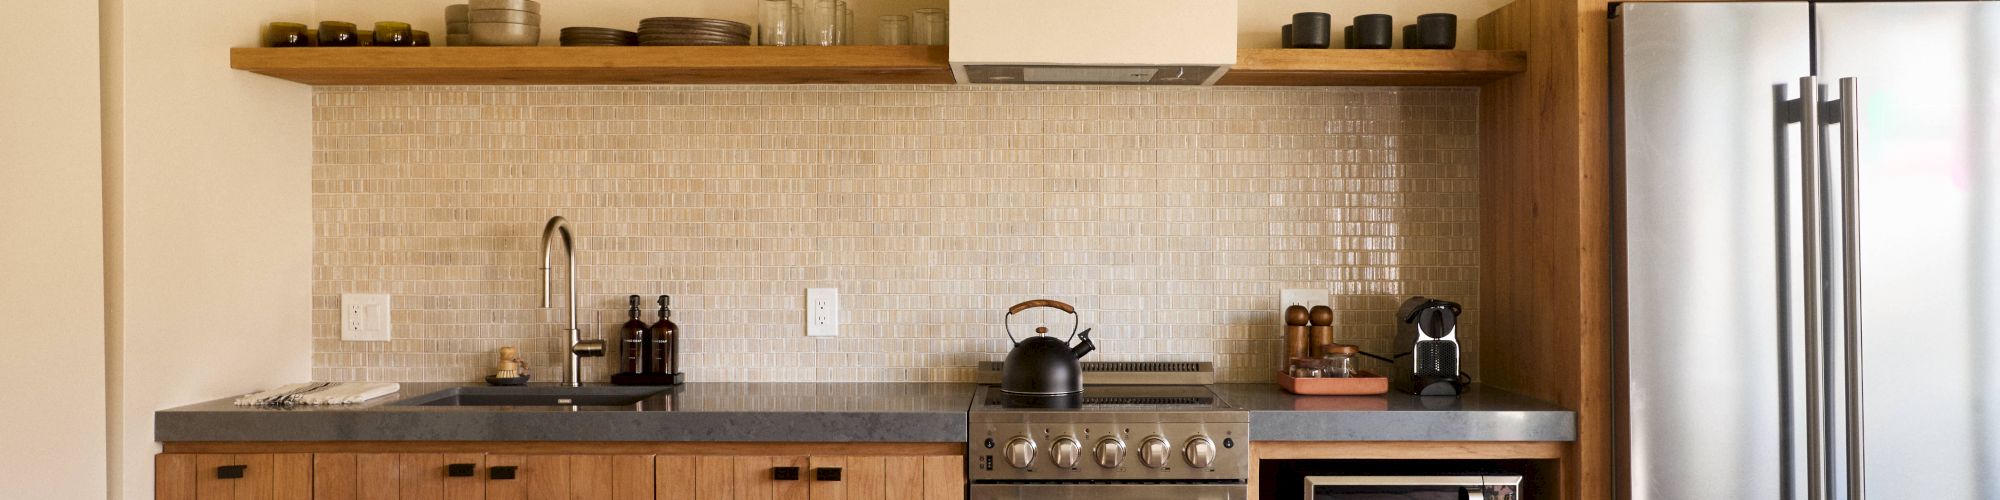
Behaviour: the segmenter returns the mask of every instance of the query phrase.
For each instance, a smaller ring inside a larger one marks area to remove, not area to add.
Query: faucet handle
[[[593,339],[595,340],[582,340],[571,347],[572,354],[582,357],[602,357],[606,355],[606,341]]]

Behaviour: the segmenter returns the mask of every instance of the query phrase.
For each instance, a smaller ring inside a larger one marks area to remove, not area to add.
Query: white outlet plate
[[[386,294],[341,294],[341,340],[346,341],[374,341],[385,342],[391,340],[391,326],[390,315],[391,311],[390,296]]]
[[[1281,304],[1279,308],[1280,313],[1291,305],[1300,305],[1309,309],[1315,306],[1324,305],[1330,306],[1330,295],[1327,289],[1282,289],[1281,294]]]
[[[807,288],[806,293],[806,335],[810,337],[829,337],[838,336],[839,322],[839,298],[837,288]]]

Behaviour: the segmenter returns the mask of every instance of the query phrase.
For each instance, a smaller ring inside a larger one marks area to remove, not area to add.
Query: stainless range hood
[[[1237,0],[953,0],[950,17],[950,62],[958,83],[1039,84],[1213,85],[1236,60]]]

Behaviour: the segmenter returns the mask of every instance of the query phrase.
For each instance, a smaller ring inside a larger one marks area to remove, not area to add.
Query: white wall
[[[313,19],[311,0],[105,0],[109,38],[107,84],[107,168],[116,193],[107,216],[113,237],[111,272],[116,305],[111,324],[113,350],[113,472],[126,500],[152,497],[153,411],[309,378],[310,360],[310,87],[229,69],[229,48],[257,46],[259,27],[270,21]]]
[[[0,328],[0,363],[19,374],[0,390],[0,499],[102,498],[106,492],[105,433],[102,194],[98,107],[97,11],[94,4],[69,2],[9,2],[6,15],[0,17],[0,215],[0,230],[7,248],[0,252],[0,315],[8,325]]]

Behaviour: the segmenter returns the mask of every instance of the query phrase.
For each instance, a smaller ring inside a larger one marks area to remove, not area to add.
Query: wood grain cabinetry
[[[326,500],[753,500],[964,499],[963,450],[957,445],[913,445],[906,447],[877,444],[822,445],[789,443],[736,443],[696,448],[679,442],[657,445],[571,443],[567,444],[344,444],[322,446],[270,444],[180,446],[200,451],[191,453],[169,452],[157,456],[158,500],[233,499]],[[229,453],[273,447],[298,449],[301,453]]]

